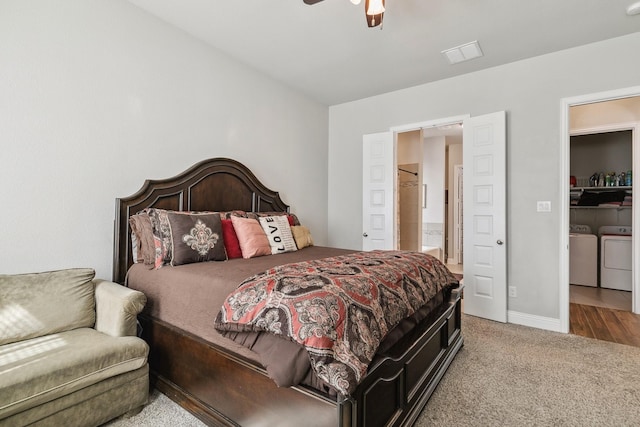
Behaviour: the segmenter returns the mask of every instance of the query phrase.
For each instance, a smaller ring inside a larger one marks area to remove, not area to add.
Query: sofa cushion
[[[0,353],[0,395],[4,397],[0,402],[0,420],[4,418],[58,398],[111,377],[143,367],[147,362],[148,346],[142,339],[135,337],[110,337],[87,327],[31,339],[2,346]]]
[[[0,275],[0,345],[83,327],[92,327],[95,322],[95,303],[93,278],[96,272],[92,269],[69,269],[49,272],[13,275]]]

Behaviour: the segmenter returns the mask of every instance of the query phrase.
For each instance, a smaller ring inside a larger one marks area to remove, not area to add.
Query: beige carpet
[[[421,427],[433,426],[640,426],[640,348],[616,344],[572,335],[556,333],[515,325],[497,323],[465,315],[463,322],[465,343],[416,424]]]
[[[205,425],[193,415],[175,403],[166,396],[154,389],[149,398],[149,402],[141,412],[135,416],[128,418],[119,418],[105,424],[101,427],[165,427],[200,427]]]
[[[508,324],[502,324],[468,316],[463,316],[464,345],[416,423],[418,427],[439,426],[640,426],[640,348],[633,347]],[[160,393],[155,392],[150,402],[140,414],[132,418],[117,420],[108,425],[112,427],[147,426],[202,426],[200,422]]]

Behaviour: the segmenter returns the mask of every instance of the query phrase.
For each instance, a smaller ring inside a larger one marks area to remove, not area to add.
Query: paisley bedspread
[[[305,347],[316,375],[345,396],[350,395],[366,372],[380,343],[387,333],[404,318],[411,315],[442,289],[457,283],[456,279],[439,260],[429,255],[417,252],[395,251],[370,251],[278,266],[245,280],[225,301],[215,323],[216,330],[225,331],[262,331],[282,336]]]

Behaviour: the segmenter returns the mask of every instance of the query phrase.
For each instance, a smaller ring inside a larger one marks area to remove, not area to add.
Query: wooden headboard
[[[234,160],[226,158],[212,158],[198,163],[182,173],[171,178],[159,180],[146,180],[139,191],[128,197],[116,199],[116,212],[114,234],[113,282],[124,283],[128,268],[133,264],[129,223],[129,217],[146,208],[152,207],[180,211],[223,211],[240,210],[251,212],[277,211],[282,212],[289,210],[289,206],[282,201],[278,193],[265,187],[246,166]]]

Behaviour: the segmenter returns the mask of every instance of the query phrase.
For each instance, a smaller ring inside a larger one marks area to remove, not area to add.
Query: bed
[[[255,258],[190,264],[153,270],[134,263],[128,218],[144,209],[155,208],[174,211],[259,212],[289,212],[289,206],[282,201],[279,194],[263,185],[247,167],[232,159],[212,158],[201,162],[175,177],[161,180],[147,180],[135,195],[116,199],[113,280],[145,292],[149,303],[139,318],[143,337],[150,345],[151,382],[154,386],[209,425],[238,426],[336,426],[347,427],[408,426],[414,423],[463,343],[461,331],[461,286],[451,283],[413,315],[392,331],[394,339],[383,342],[357,385],[347,394],[338,392],[311,375],[297,385],[278,387],[253,351],[220,335],[212,326],[224,301],[219,295],[209,302],[212,285],[208,278],[216,277],[234,288],[242,279],[279,264],[305,262],[321,258],[347,256],[355,251],[312,246],[299,251]]]

